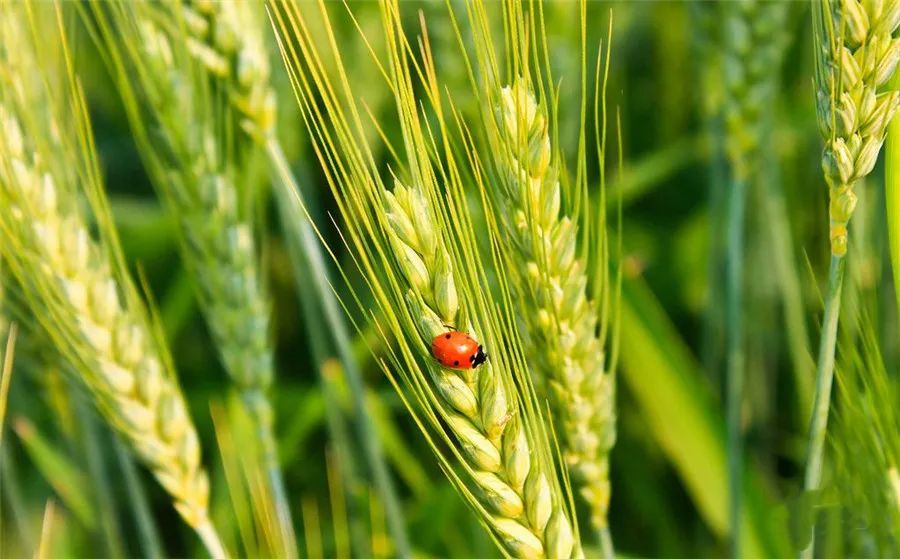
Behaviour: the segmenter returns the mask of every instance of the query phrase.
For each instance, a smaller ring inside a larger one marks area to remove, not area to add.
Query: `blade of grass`
[[[41,536],[38,548],[35,554],[35,559],[48,559],[52,556],[51,553],[53,544],[52,539],[56,514],[55,509],[55,502],[52,500],[48,500],[45,506],[41,530]]]
[[[101,427],[97,418],[83,394],[75,392],[73,396],[76,421],[80,423],[81,431],[80,435],[82,452],[90,482],[92,500],[96,506],[103,537],[101,538],[108,557],[115,558],[126,556],[118,515],[113,494],[109,472],[100,440]]]
[[[160,559],[164,556],[161,546],[161,538],[151,512],[146,493],[138,475],[138,471],[133,458],[119,438],[114,435],[112,442],[115,454],[124,478],[127,497],[130,509],[135,519],[139,539],[144,556],[150,559]]]
[[[765,194],[763,198],[762,210],[765,214],[765,220],[768,225],[765,229],[769,236],[768,246],[782,299],[785,329],[794,378],[794,391],[796,395],[795,415],[803,425],[808,419],[807,412],[812,408],[813,382],[815,365],[812,358],[805,311],[796,259],[783,186],[777,171],[772,169],[764,180]],[[772,168],[776,167],[773,157],[767,167]]]
[[[31,421],[23,417],[16,417],[13,421],[13,429],[19,437],[34,464],[66,506],[83,526],[93,530],[96,524],[96,515],[88,491],[90,486],[87,482],[87,476],[66,456],[58,450],[42,435]]]
[[[623,285],[621,335],[622,377],[633,394],[655,437],[676,470],[706,523],[714,533],[721,537],[728,536],[727,471],[723,419],[715,410],[714,401],[697,365],[646,284],[639,280],[629,280]],[[746,504],[741,517],[744,536],[740,553],[744,557],[788,557],[790,548],[785,527],[773,514],[761,478],[753,468],[748,467],[743,486],[743,498]]]
[[[322,305],[319,292],[307,287],[317,281],[312,277],[314,270],[307,256],[301,238],[311,233],[300,229],[309,228],[302,223],[303,217],[292,214],[290,203],[278,203],[283,230],[291,233],[285,235],[288,249],[288,253],[297,286],[296,290],[304,323],[308,325],[307,332],[314,368],[318,375],[319,383],[325,403],[324,411],[330,442],[342,466],[341,471],[344,485],[349,488],[346,505],[349,510],[351,537],[354,549],[365,549],[367,538],[362,528],[359,506],[352,494],[352,488],[359,487],[359,476],[352,439],[342,412],[342,407],[335,389],[336,378],[345,374],[340,364],[328,360],[333,351],[324,328],[315,327],[321,322],[325,310]]]
[[[0,447],[2,447],[3,440],[4,426],[8,402],[9,390],[10,390],[16,341],[18,330],[17,324],[13,323],[9,329],[5,349],[3,353],[3,364],[0,370],[0,402]]]
[[[318,507],[317,503],[314,498],[310,496],[302,497],[301,504],[301,514],[304,531],[304,539],[306,543],[306,556],[310,559],[324,559],[324,552],[322,546]]]
[[[894,118],[889,125],[888,130],[885,160],[885,200],[890,258],[893,272],[894,284],[898,312],[900,312],[900,119]],[[891,89],[900,89],[900,74],[892,79]]]
[[[22,487],[16,466],[11,456],[9,445],[0,445],[0,496],[4,496],[1,502],[7,505],[12,516],[17,537],[19,541],[20,549],[33,553],[36,548],[35,539],[25,499],[21,492]],[[0,555],[10,550],[0,544]],[[8,542],[9,539],[4,540],[0,532],[0,542]],[[3,507],[0,507],[0,520],[2,520]],[[4,482],[7,487],[2,489]],[[4,526],[1,521],[0,526]]]

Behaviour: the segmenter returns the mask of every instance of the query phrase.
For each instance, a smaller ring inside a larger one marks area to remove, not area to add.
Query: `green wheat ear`
[[[843,256],[847,250],[847,225],[858,201],[854,190],[856,183],[871,173],[885,138],[888,124],[900,105],[900,91],[885,89],[900,60],[900,41],[892,37],[900,24],[900,2],[893,0],[881,2],[861,2],[857,0],[816,0],[814,4],[816,20],[816,98],[819,127],[825,143],[822,165],[829,192],[830,235],[832,255]]]
[[[274,94],[268,84],[269,67],[261,35],[264,26],[254,23],[262,6],[246,2],[180,2],[94,4],[93,31],[103,48],[126,107],[144,161],[154,185],[179,225],[183,260],[194,281],[197,297],[224,368],[237,388],[256,425],[263,461],[278,515],[283,554],[293,554],[293,529],[277,455],[272,407],[269,392],[275,375],[269,336],[270,304],[263,280],[254,233],[255,185],[252,163],[260,148],[245,132],[259,138],[269,132],[274,108]]]
[[[520,315],[527,325],[524,335],[537,377],[544,380],[553,403],[564,445],[563,453],[581,495],[591,508],[591,522],[598,530],[606,527],[610,492],[608,455],[615,441],[614,379],[604,368],[605,352],[597,331],[600,320],[595,302],[588,298],[586,266],[577,249],[577,226],[573,220],[562,213],[559,172],[553,160],[547,115],[523,79],[501,89],[496,109],[500,146],[498,155],[501,178],[501,199],[505,205],[504,222],[509,234],[517,294],[528,304]]]
[[[492,363],[465,370],[447,369],[433,362],[428,353],[433,338],[447,331],[446,325],[453,325],[478,337],[470,324],[458,324],[459,304],[451,260],[437,230],[426,199],[418,189],[406,187],[397,182],[393,191],[385,191],[387,217],[393,233],[390,237],[409,287],[406,298],[420,335],[417,346],[429,364],[428,369],[433,383],[442,399],[440,412],[468,458],[477,492],[489,513],[488,524],[494,527],[509,551],[518,557],[571,557],[575,542],[565,514],[554,502],[546,475],[533,460],[521,422],[515,419],[517,414],[515,401],[510,399]]]
[[[394,96],[404,145],[395,147],[402,178],[389,187],[370,158],[371,148],[358,121],[356,97],[349,91],[337,44],[317,41],[310,31],[314,12],[283,4],[272,10],[282,50],[303,115],[341,213],[344,235],[377,306],[361,309],[390,342],[391,352],[383,366],[435,453],[436,460],[506,555],[527,558],[550,557],[563,559],[582,556],[580,541],[569,508],[569,496],[558,480],[553,449],[546,432],[539,402],[533,393],[507,301],[491,295],[483,270],[496,265],[494,259],[483,260],[478,248],[484,240],[472,227],[465,189],[458,166],[476,153],[457,154],[448,145],[434,158],[435,138],[449,139],[451,132],[437,97],[417,98],[418,85],[427,93],[443,89],[431,72],[418,84],[402,23],[398,1],[380,4],[387,51],[385,77]],[[433,337],[448,330],[445,325],[467,332],[484,344],[491,356],[487,363],[472,369],[443,368],[430,352]],[[337,59],[333,77],[320,61],[333,57]],[[319,7],[327,35],[332,31],[325,6]],[[433,121],[421,118],[420,103],[435,103],[426,110]],[[502,233],[491,224],[482,234],[498,238]]]
[[[158,329],[149,317],[126,271],[104,197],[84,102],[74,80],[60,24],[60,43],[35,52],[39,33],[53,28],[38,18],[33,4],[3,4],[0,62],[0,128],[0,226],[4,239],[0,249],[35,318],[88,388],[104,417],[118,430],[172,498],[180,515],[197,531],[214,557],[226,555],[208,516],[208,479],[200,460],[200,444]],[[96,220],[99,238],[92,236],[88,218]],[[90,216],[81,209],[85,197],[90,204]],[[35,73],[34,68],[42,68],[44,76]],[[55,84],[59,75],[69,79]]]

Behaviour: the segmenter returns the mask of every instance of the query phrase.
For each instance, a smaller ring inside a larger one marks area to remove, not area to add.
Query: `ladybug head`
[[[472,361],[472,369],[484,363],[487,358],[487,354],[483,351],[483,346],[479,345],[477,350]]]

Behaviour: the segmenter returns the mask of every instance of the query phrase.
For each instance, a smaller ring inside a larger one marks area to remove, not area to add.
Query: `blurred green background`
[[[610,156],[610,205],[620,195],[623,209],[621,266],[624,272],[618,438],[612,457],[612,531],[618,553],[638,557],[720,557],[725,555],[726,503],[725,476],[722,198],[715,168],[722,163],[721,138],[710,124],[707,108],[721,97],[722,80],[708,74],[720,50],[696,2],[592,2],[588,4],[589,45],[606,44],[608,17],[613,16],[612,61],[607,103],[621,118],[623,168]],[[788,548],[791,512],[800,488],[812,370],[809,353],[816,340],[828,254],[827,193],[820,171],[821,143],[815,122],[811,20],[807,3],[792,3],[784,30],[784,63],[774,71],[780,81],[768,145],[764,181],[751,187],[748,200],[746,265],[747,399],[744,411],[750,516],[773,558]],[[352,513],[365,518],[377,554],[390,555],[362,456],[351,418],[355,415],[328,332],[305,318],[293,273],[272,201],[263,193],[263,255],[273,306],[272,335],[277,347],[277,381],[273,395],[283,470],[296,519],[318,517],[325,557],[339,556],[348,533],[337,494],[347,493]],[[229,387],[180,260],[174,228],[153,192],[135,148],[119,98],[89,40],[84,36],[75,48],[113,209],[128,259],[147,276],[213,475],[213,519],[225,523],[222,475],[209,408],[230,400]],[[79,425],[71,422],[72,386],[58,374],[49,374],[24,345],[11,391],[8,418],[16,434],[4,442],[4,482],[2,536],[36,539],[45,500],[54,495],[68,510],[91,498]],[[400,492],[413,545],[425,557],[493,557],[497,550],[441,472],[417,428],[373,360],[379,337],[355,332],[354,353],[364,371],[371,410]],[[861,201],[853,222],[846,313],[848,323],[865,316],[878,338],[886,369],[895,379],[900,357],[898,321],[891,288],[880,163],[870,183],[859,189]],[[349,259],[329,216],[337,214],[326,183],[318,171],[273,41],[273,74],[279,89],[279,127],[312,213],[339,260]],[[575,31],[578,3],[550,1],[544,7],[554,77],[560,84],[559,130],[564,153],[574,154],[578,123],[577,85],[580,44]],[[423,11],[441,78],[465,112],[474,110],[444,2],[402,2],[412,33]],[[332,8],[350,78],[375,114],[390,114],[392,101],[355,28],[338,6]],[[141,470],[168,553],[175,557],[201,553],[192,534],[180,523],[164,492]],[[339,415],[350,433],[350,464],[338,459],[329,437],[320,370],[341,404]],[[71,521],[65,534],[77,556],[104,536],[74,513],[63,512]],[[352,11],[377,48],[381,27],[376,3],[352,3]],[[100,441],[114,489],[123,485],[111,435],[104,431]],[[840,557],[841,550],[826,537],[821,556]],[[135,530],[126,514],[121,527],[127,542]],[[792,278],[799,290],[787,294],[784,277]],[[384,119],[387,134],[397,135],[392,119]],[[349,487],[336,472],[345,469],[351,473]],[[48,479],[68,479],[68,487],[55,487]],[[346,285],[336,281],[338,294],[349,297]],[[12,525],[17,518],[27,518],[29,527]]]

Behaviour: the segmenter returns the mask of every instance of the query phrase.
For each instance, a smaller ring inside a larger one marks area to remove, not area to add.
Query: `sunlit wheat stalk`
[[[525,336],[540,378],[545,379],[554,403],[564,441],[564,457],[581,495],[591,508],[591,522],[597,530],[606,530],[610,495],[609,453],[615,441],[614,377],[605,371],[605,352],[597,332],[600,321],[596,304],[587,297],[588,280],[584,261],[577,252],[577,225],[561,211],[561,195],[557,169],[552,154],[547,116],[524,81],[520,80],[502,89],[497,113],[503,148],[499,155],[504,174],[501,191],[506,204],[506,222],[518,260],[513,267],[519,274],[519,293],[529,304],[522,314],[528,326]]]
[[[847,226],[856,205],[855,185],[872,171],[885,138],[887,126],[900,104],[900,92],[893,90],[879,93],[894,73],[900,56],[900,40],[892,38],[900,22],[900,1],[864,2],[857,0],[818,0],[813,3],[813,18],[816,41],[816,102],[820,130],[825,143],[822,166],[829,192],[831,261],[819,350],[814,405],[810,427],[804,487],[809,492],[819,488],[822,476],[824,445],[834,370],[835,346],[848,236]],[[814,529],[809,544],[801,553],[802,557],[813,558]]]
[[[4,239],[0,249],[39,323],[86,385],[104,416],[125,438],[171,496],[179,513],[199,534],[213,557],[226,556],[207,514],[208,478],[200,462],[200,444],[158,332],[152,325],[136,291],[124,269],[104,202],[84,104],[76,85],[66,82],[65,94],[57,97],[34,69],[62,71],[62,64],[40,66],[47,61],[30,51],[37,40],[31,5],[24,9],[6,4],[0,21],[3,29],[0,111],[0,223]],[[87,194],[101,233],[99,241],[93,238],[81,208],[81,194]],[[60,119],[63,110],[68,110],[66,122]]]
[[[724,82],[721,119],[725,135],[725,150],[729,168],[727,216],[726,305],[728,346],[726,379],[729,476],[729,505],[732,557],[738,557],[741,549],[741,527],[743,480],[743,446],[741,421],[744,397],[745,372],[744,305],[744,230],[747,192],[751,185],[763,176],[765,141],[773,119],[771,105],[775,102],[779,68],[785,40],[783,31],[788,5],[782,2],[749,1],[719,4],[723,50],[720,60]]]

